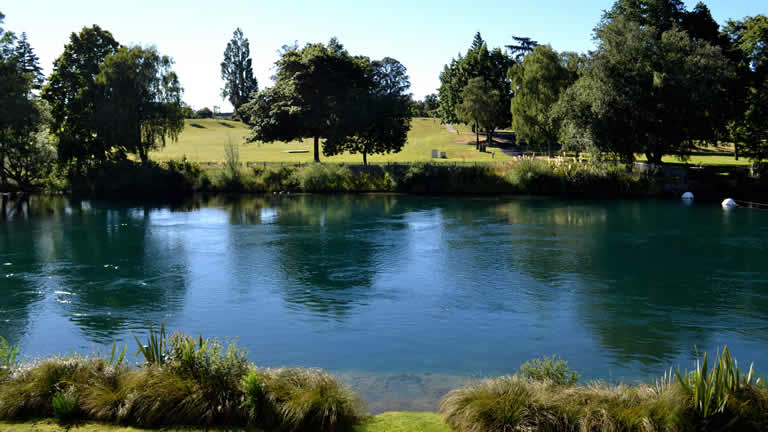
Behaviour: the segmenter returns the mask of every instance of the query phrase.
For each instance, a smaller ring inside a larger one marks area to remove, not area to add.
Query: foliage
[[[72,33],[62,53],[54,62],[53,71],[40,96],[50,104],[52,117],[51,132],[56,136],[58,143],[57,149],[59,158],[64,163],[74,161],[78,168],[96,161],[103,162],[111,155],[111,143],[107,142],[103,125],[98,116],[101,108],[102,94],[95,80],[106,57],[116,52],[120,44],[113,38],[111,33],[95,25],[91,27],[85,27],[78,33]]]
[[[172,69],[173,62],[170,57],[160,55],[155,48],[134,47],[121,47],[114,53],[106,56],[95,81],[102,89],[104,96],[104,105],[100,112],[99,123],[104,126],[106,139],[121,152],[133,153],[138,155],[143,165],[147,166],[150,151],[164,147],[168,139],[175,141],[184,126],[181,98],[183,91],[177,76]]]
[[[459,120],[474,125],[476,136],[476,146],[480,151],[485,151],[485,146],[481,146],[479,139],[479,128],[486,129],[488,140],[486,145],[492,143],[492,139],[494,130],[508,124],[508,104],[502,93],[481,77],[476,77],[469,80],[466,86],[461,93],[462,102],[456,106],[456,115]]]
[[[512,92],[508,75],[508,70],[514,61],[498,47],[490,51],[478,31],[475,36],[472,44],[465,56],[460,55],[445,66],[440,75],[441,84],[438,90],[440,106],[438,115],[443,123],[455,123],[460,120],[457,110],[464,100],[462,94],[471,79],[480,77],[486,82],[488,87],[499,92],[498,96],[503,100],[499,103],[506,109],[509,105]]]
[[[515,95],[511,102],[512,126],[518,139],[525,140],[537,150],[545,150],[550,157],[557,149],[562,117],[556,113],[555,106],[560,96],[577,78],[576,74],[568,70],[563,58],[548,45],[539,45],[529,55],[525,56],[521,64],[514,67],[513,80]]]
[[[209,108],[205,107],[197,111],[196,116],[198,118],[204,119],[213,117],[213,113]]]
[[[0,381],[13,369],[16,358],[19,350],[18,346],[9,346],[7,342],[4,338],[0,336]]]
[[[80,414],[77,391],[72,385],[65,390],[59,391],[53,396],[52,403],[52,407],[53,417],[61,423],[68,423],[78,418]]]
[[[344,108],[345,126],[336,133],[331,133],[323,147],[323,153],[327,156],[348,152],[352,154],[359,153],[363,155],[363,164],[367,166],[367,155],[399,152],[405,144],[410,127],[411,115],[409,107],[409,97],[406,93],[411,86],[404,66],[396,60],[388,57],[382,60],[372,62],[367,69],[367,89],[362,90],[353,96],[348,107]]]
[[[309,138],[314,139],[314,160],[319,163],[320,139],[332,136],[351,136],[344,114],[352,111],[355,98],[367,89],[366,69],[368,62],[367,58],[352,57],[334,37],[327,45],[320,43],[308,44],[302,48],[287,46],[283,49],[280,59],[276,62],[275,85],[258,93],[241,111],[253,129],[249,141],[275,142]]]
[[[684,157],[689,154],[696,140],[714,139],[718,125],[723,125],[728,108],[720,103],[732,69],[721,50],[704,41],[691,39],[687,33],[675,29],[664,32],[658,40],[656,28],[643,26],[620,17],[612,20],[599,30],[598,50],[592,56],[582,76],[563,95],[561,105],[571,128],[580,131],[580,136],[591,138],[595,147],[601,151],[615,154],[628,163],[633,161],[635,153],[644,153],[650,163],[660,163],[663,154],[674,154]],[[711,109],[701,110],[702,105]]]
[[[162,322],[159,331],[156,331],[150,322],[149,327],[149,333],[147,343],[143,344],[134,334],[134,338],[139,348],[134,356],[135,359],[140,353],[143,356],[147,365],[162,365],[166,363],[167,357],[167,338],[165,330],[164,322]]]
[[[349,190],[349,180],[353,174],[348,168],[336,165],[313,165],[298,171],[296,175],[300,189],[305,192],[340,192]]]
[[[249,39],[245,38],[240,28],[237,28],[233,33],[233,37],[227,45],[224,55],[224,59],[221,64],[221,78],[226,83],[221,93],[223,98],[227,98],[233,106],[236,114],[241,106],[248,101],[252,94],[258,92],[258,81],[253,75],[252,60],[250,57]]]
[[[738,21],[729,21],[723,32],[731,43],[737,58],[739,68],[741,85],[744,92],[743,98],[729,127],[731,137],[735,142],[738,148],[743,146],[746,154],[754,160],[759,161],[768,158],[768,126],[764,120],[768,115],[768,48],[768,17],[764,15],[758,15]]]
[[[463,388],[449,392],[441,402],[440,410],[446,423],[453,428],[461,432],[504,432],[514,430],[525,430],[524,426],[533,426],[530,419],[532,400],[533,396],[528,381],[516,376],[510,376],[470,383]]]
[[[752,364],[746,374],[742,374],[738,366],[738,362],[732,358],[726,346],[710,370],[706,352],[701,359],[697,359],[696,369],[689,374],[681,375],[679,367],[676,373],[677,379],[686,395],[691,398],[694,408],[705,418],[724,412],[732,394],[745,388],[759,383],[759,379],[753,382],[754,372]]]
[[[565,386],[570,386],[576,384],[580,377],[578,373],[572,370],[568,366],[568,362],[556,356],[549,358],[539,358],[528,361],[520,367],[520,371],[523,376],[528,379],[542,381],[549,381],[555,384]]]

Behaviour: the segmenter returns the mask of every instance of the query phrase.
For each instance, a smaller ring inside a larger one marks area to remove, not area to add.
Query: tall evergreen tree
[[[16,42],[14,57],[19,71],[29,77],[30,87],[34,90],[40,90],[44,81],[44,76],[41,68],[39,64],[39,59],[28,41],[27,35],[23,32]]]
[[[233,106],[236,114],[240,107],[250,99],[252,94],[258,92],[258,82],[253,74],[252,61],[250,54],[249,41],[244,36],[240,28],[237,28],[234,32],[231,40],[227,45],[224,55],[224,59],[221,64],[221,77],[225,84],[221,94],[223,98],[228,99]]]

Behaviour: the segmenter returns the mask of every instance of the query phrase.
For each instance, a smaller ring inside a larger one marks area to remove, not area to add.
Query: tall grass
[[[18,346],[10,346],[4,338],[0,336],[0,382],[8,374],[10,373],[15,363],[16,358],[18,354]]]
[[[441,411],[447,424],[460,432],[553,431],[590,431],[613,432],[635,431],[652,432],[699,431],[768,431],[768,393],[754,377],[751,366],[748,372],[742,373],[726,348],[710,369],[705,355],[691,374],[668,373],[651,385],[611,385],[599,382],[577,385],[564,386],[550,378],[553,362],[547,367],[535,367],[536,372],[473,382],[462,388],[451,391],[442,401]]]
[[[241,426],[248,423],[273,430],[298,431],[336,431],[359,422],[364,417],[364,408],[359,398],[326,373],[316,370],[292,369],[259,370],[247,362],[247,353],[234,342],[175,333],[168,338],[163,324],[159,329],[151,328],[147,343],[135,338],[145,359],[140,367],[131,367],[123,361],[125,350],[118,352],[116,342],[107,355],[57,357],[27,363],[14,368],[5,380],[0,383],[0,420],[23,419],[53,416],[63,422],[84,419],[149,427],[173,425]]]
[[[546,381],[550,381],[555,384],[559,385],[568,386],[576,384],[580,377],[578,373],[572,370],[568,366],[568,362],[556,356],[549,358],[539,358],[531,360],[523,364],[520,368],[521,375],[531,380]]]

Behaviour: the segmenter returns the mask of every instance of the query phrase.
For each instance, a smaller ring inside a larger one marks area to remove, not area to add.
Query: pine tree
[[[39,59],[38,57],[29,43],[26,33],[22,33],[19,39],[17,40],[14,55],[15,61],[20,72],[28,77],[32,90],[37,90],[41,89],[44,79],[42,69],[39,65]]]

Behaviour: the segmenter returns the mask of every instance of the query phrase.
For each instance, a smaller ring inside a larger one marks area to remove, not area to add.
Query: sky
[[[393,0],[381,2],[342,0],[336,1],[308,0],[266,1],[254,0],[203,1],[193,0],[116,1],[108,0],[43,0],[33,1],[7,0],[0,4],[0,11],[6,15],[4,28],[17,33],[26,32],[46,74],[51,72],[54,59],[62,53],[71,33],[94,24],[112,32],[117,41],[125,45],[156,46],[160,53],[171,56],[175,61],[175,69],[185,90],[184,101],[196,108],[219,106],[224,113],[232,108],[221,96],[220,64],[227,43],[236,27],[240,27],[249,40],[255,75],[261,88],[269,87],[281,46],[294,43],[325,42],[335,35],[352,54],[378,59],[388,56],[398,60],[408,68],[414,97],[420,99],[439,88],[439,74],[447,62],[467,50],[476,32],[480,32],[490,48],[511,44],[512,36],[526,36],[559,50],[585,52],[594,48],[592,30],[604,11],[612,6],[614,0],[492,0]],[[728,20],[768,12],[768,0],[705,0],[716,20],[722,25]],[[686,5],[691,9],[696,2],[689,0]]]

